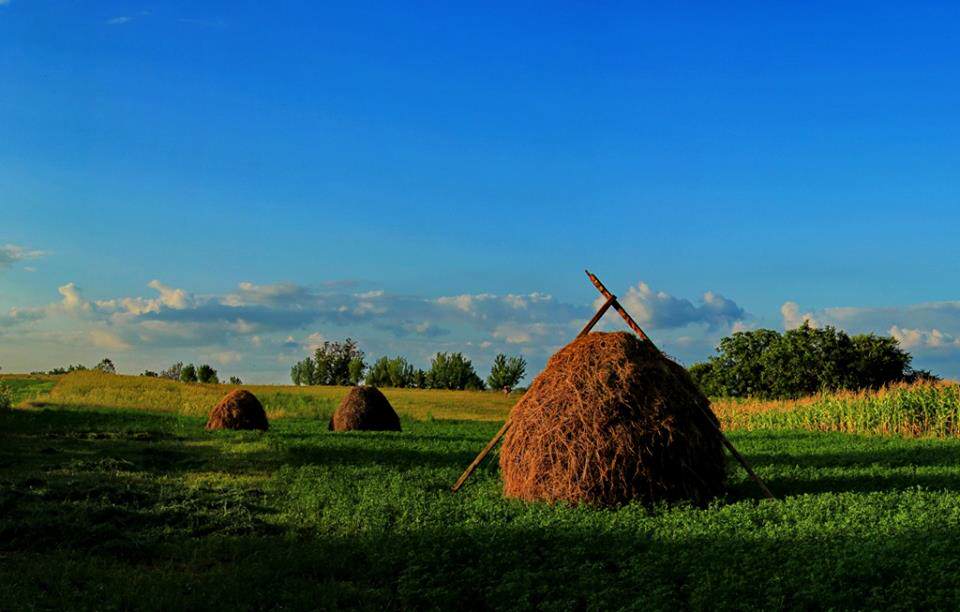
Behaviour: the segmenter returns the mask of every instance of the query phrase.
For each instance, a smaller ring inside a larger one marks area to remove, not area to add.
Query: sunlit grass
[[[955,382],[897,384],[879,391],[827,393],[797,400],[781,401],[763,401],[747,399],[718,399],[711,404],[725,430],[796,429],[858,433],[951,437],[960,435],[960,386]],[[20,395],[14,397],[23,407],[48,405],[139,410],[202,418],[234,385],[187,384],[163,379],[105,374],[88,371],[53,377],[4,378]],[[387,388],[382,390],[402,417],[419,420],[439,419],[489,421],[503,421],[520,396],[516,394],[508,396],[495,392],[394,389]],[[349,388],[345,387],[271,385],[240,385],[256,394],[264,405],[270,419],[289,418],[328,419]]]
[[[64,375],[46,395],[32,399],[34,405],[52,404],[66,406],[143,410],[189,416],[206,416],[210,409],[229,391],[238,387],[250,390],[261,400],[270,419],[290,417],[328,419],[350,388],[321,386],[301,387],[286,385],[218,385],[193,383],[189,384],[158,378],[104,374],[86,371]],[[396,389],[386,388],[383,392],[400,415],[421,420],[432,418],[445,419],[501,421],[520,395],[507,395],[497,392]]]

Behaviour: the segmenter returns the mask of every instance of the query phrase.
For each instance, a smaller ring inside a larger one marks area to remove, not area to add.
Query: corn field
[[[925,383],[899,384],[876,391],[826,393],[796,401],[766,402],[746,400],[717,400],[713,406],[725,429],[802,429],[816,431],[834,431],[865,434],[892,434],[910,436],[954,437],[960,434],[960,385],[954,382]]]

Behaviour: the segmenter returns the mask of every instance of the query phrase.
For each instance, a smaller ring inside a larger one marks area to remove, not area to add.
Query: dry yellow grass
[[[104,374],[87,371],[64,375],[49,393],[29,403],[34,406],[53,405],[100,408],[139,409],[203,417],[226,393],[236,388],[248,389],[260,399],[270,419],[290,416],[325,418],[331,414],[350,388],[346,387],[271,385],[236,385],[189,384],[158,378]],[[381,389],[399,414],[418,419],[426,418],[503,421],[519,395],[508,396],[495,392],[395,389]]]

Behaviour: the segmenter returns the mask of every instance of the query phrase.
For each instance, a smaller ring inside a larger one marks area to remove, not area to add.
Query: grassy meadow
[[[401,415],[403,433],[327,433],[326,420],[344,389],[245,386],[262,398],[273,420],[267,433],[203,431],[203,414],[229,388],[82,373],[18,383],[20,407],[0,417],[0,610],[59,609],[448,609],[456,607],[512,609],[898,609],[960,608],[960,440],[948,416],[957,410],[955,386],[896,388],[877,394],[810,398],[797,403],[716,402],[716,408],[732,440],[780,498],[766,501],[732,462],[729,493],[708,507],[631,505],[615,510],[524,503],[503,499],[495,461],[485,463],[459,495],[448,487],[493,433],[516,398],[490,393],[385,390]]]

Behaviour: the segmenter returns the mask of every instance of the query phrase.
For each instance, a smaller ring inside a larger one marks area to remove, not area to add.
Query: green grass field
[[[732,463],[729,495],[708,508],[627,506],[616,511],[531,504],[502,499],[495,461],[484,465],[459,495],[447,489],[499,425],[496,419],[439,418],[449,414],[492,415],[497,394],[450,395],[451,405],[426,391],[420,408],[416,391],[407,391],[402,433],[327,433],[325,404],[273,419],[269,433],[204,432],[202,417],[171,410],[65,406],[53,403],[55,388],[37,406],[0,415],[0,609],[280,609],[319,608],[414,609],[487,608],[516,609],[662,609],[959,608],[960,598],[960,439],[912,438],[787,429],[730,431],[730,436],[781,499],[768,502]]]

